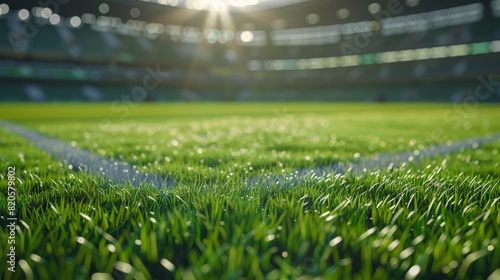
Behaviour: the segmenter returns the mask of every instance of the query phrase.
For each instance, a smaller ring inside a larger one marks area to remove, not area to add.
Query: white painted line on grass
[[[153,174],[140,172],[138,169],[125,162],[113,161],[93,154],[85,150],[73,147],[67,143],[61,140],[49,137],[37,132],[6,121],[0,120],[0,125],[6,128],[31,142],[37,147],[51,155],[53,158],[61,161],[68,165],[73,171],[86,173],[91,175],[105,178],[108,181],[115,183],[131,184],[137,188],[141,183],[152,184],[159,188],[163,186],[171,186],[173,182],[169,178],[165,179]]]
[[[456,152],[462,149],[470,149],[476,146],[478,147],[483,144],[500,140],[500,134],[496,134],[490,136],[471,138],[463,140],[459,140],[446,144],[442,144],[430,146],[423,149],[391,154],[387,153],[380,154],[372,158],[362,158],[356,162],[348,163],[339,163],[329,166],[322,166],[312,169],[306,169],[298,170],[292,173],[277,175],[275,174],[269,175],[264,178],[259,178],[255,177],[250,179],[251,185],[256,185],[263,184],[268,185],[271,183],[283,186],[289,186],[297,183],[306,178],[320,178],[330,174],[337,175],[360,174],[366,171],[386,170],[401,167],[403,163],[416,162],[421,159],[439,155],[444,155]]]
[[[351,172],[355,173],[362,172],[366,169],[371,171],[395,168],[406,162],[418,161],[423,158],[427,158],[438,155],[444,155],[456,152],[462,149],[471,149],[475,146],[479,146],[485,143],[492,142],[500,139],[500,134],[490,136],[471,138],[463,140],[452,141],[447,144],[442,144],[430,146],[420,150],[416,149],[416,150],[392,154],[387,153],[381,154],[371,159],[365,159],[356,163],[342,164],[342,163],[325,170],[322,172],[335,171],[338,173],[344,173]],[[322,168],[317,169],[321,170]]]

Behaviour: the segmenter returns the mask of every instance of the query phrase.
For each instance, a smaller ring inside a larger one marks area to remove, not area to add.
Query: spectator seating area
[[[359,34],[342,35],[338,42],[319,45],[301,45],[281,46],[273,45],[270,35],[274,30],[263,30],[269,34],[268,43],[261,46],[242,45],[235,39],[228,42],[209,42],[200,28],[186,27],[173,32],[165,26],[165,32],[133,32],[123,26],[112,28],[96,23],[74,26],[66,23],[52,24],[46,19],[32,16],[23,21],[11,13],[6,15],[0,15],[0,34],[8,34],[0,37],[0,101],[115,101],[130,93],[132,88],[144,84],[144,78],[160,69],[162,79],[153,81],[156,85],[148,91],[148,96],[144,101],[207,100],[275,100],[398,101],[412,100],[429,101],[444,101],[456,99],[458,92],[469,92],[477,83],[477,77],[498,71],[498,53],[500,49],[500,30],[497,18],[487,16],[479,21],[416,32],[391,35],[376,33],[364,35],[368,43],[362,46],[356,44]],[[380,54],[386,52],[450,46],[467,45],[467,53],[455,56],[392,62],[380,62]],[[296,68],[300,60],[336,57],[342,57],[353,54],[360,57],[357,64],[338,67]],[[274,69],[267,67],[277,60],[295,64],[293,69]],[[182,39],[180,34],[189,33],[198,34],[201,38],[191,41]],[[346,44],[354,47],[354,53],[345,50]],[[251,62],[257,62],[261,68],[252,69]],[[489,101],[498,101],[497,96],[493,94]]]

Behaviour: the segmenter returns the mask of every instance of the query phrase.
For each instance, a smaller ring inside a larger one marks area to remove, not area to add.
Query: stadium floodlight
[[[59,15],[57,14],[53,14],[49,17],[49,21],[52,25],[56,25],[60,23],[61,19]]]
[[[41,17],[45,19],[49,19],[50,17],[53,13],[51,9],[46,7],[41,10]]]
[[[8,5],[4,3],[2,4],[0,4],[0,15],[4,14],[8,14],[8,13],[10,9]]]
[[[251,31],[244,31],[240,33],[240,38],[242,42],[247,43],[248,43],[254,40],[254,33]]]
[[[82,20],[77,16],[73,16],[70,20],[70,25],[75,28],[78,27],[82,24]]]
[[[102,14],[106,14],[108,13],[110,9],[108,4],[104,3],[103,3],[99,5],[99,10]]]
[[[19,19],[23,20],[24,21],[28,19],[30,15],[28,10],[24,9],[22,9],[18,11],[18,15]]]

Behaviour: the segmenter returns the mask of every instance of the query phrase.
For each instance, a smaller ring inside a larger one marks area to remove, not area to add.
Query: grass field
[[[500,133],[500,107],[492,105],[477,106],[430,104],[319,104],[313,103],[209,104],[107,104],[95,105],[67,104],[28,105],[12,104],[0,105],[0,117],[59,139],[103,157],[127,162],[145,171],[172,178],[175,186],[161,189],[145,184],[138,188],[128,185],[110,184],[93,175],[70,171],[68,167],[6,129],[0,127],[0,189],[7,194],[8,167],[16,168],[16,272],[8,272],[8,227],[0,227],[0,268],[4,279],[291,279],[500,279],[500,141],[469,147],[447,155],[437,155],[388,170],[368,170],[360,174],[354,173],[297,178],[294,172],[342,162],[357,162],[380,154],[419,150],[431,145]],[[7,225],[7,197],[0,197],[0,222]],[[265,178],[279,178],[269,175],[280,175],[281,182]]]

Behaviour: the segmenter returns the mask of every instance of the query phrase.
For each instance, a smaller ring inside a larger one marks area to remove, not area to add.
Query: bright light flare
[[[226,2],[222,1],[213,1],[210,6],[210,10],[217,12],[223,12],[228,10],[228,4]]]
[[[254,35],[252,31],[244,31],[240,33],[240,40],[245,43],[249,43],[253,41],[254,39]]]

